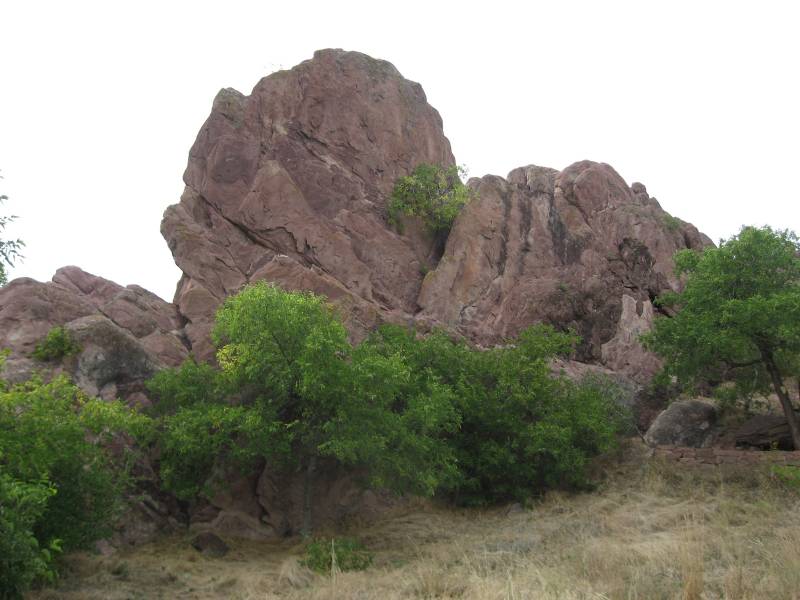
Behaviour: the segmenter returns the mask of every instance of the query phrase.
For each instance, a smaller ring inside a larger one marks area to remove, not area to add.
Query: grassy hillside
[[[57,589],[33,594],[36,599],[250,599],[349,598],[388,600],[398,598],[529,599],[773,599],[798,600],[800,592],[800,495],[761,471],[735,472],[685,469],[648,459],[640,447],[629,447],[625,458],[602,466],[606,478],[595,492],[577,495],[550,494],[526,511],[514,506],[490,511],[454,511],[423,504],[406,508],[373,525],[352,527],[346,534],[360,538],[374,554],[374,565],[367,571],[318,576],[300,565],[302,546],[294,540],[277,543],[236,543],[223,559],[206,558],[190,548],[188,536],[178,536],[110,557],[79,555],[71,557],[69,571]]]

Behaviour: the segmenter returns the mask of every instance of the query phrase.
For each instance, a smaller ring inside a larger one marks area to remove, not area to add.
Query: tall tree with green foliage
[[[5,285],[7,278],[6,267],[12,267],[16,260],[21,257],[20,253],[24,243],[20,240],[4,240],[0,238],[0,286]],[[15,215],[9,216],[0,216],[0,233],[3,232],[8,224],[15,220]],[[5,195],[0,195],[0,205],[9,198]]]
[[[663,295],[658,302],[677,308],[676,316],[656,318],[653,330],[643,337],[646,346],[663,356],[666,362],[666,372],[688,386],[704,381],[734,380],[741,389],[776,393],[787,419],[795,448],[800,450],[800,425],[785,383],[786,378],[800,375],[800,244],[794,232],[744,226],[738,235],[700,253],[685,249],[675,255],[676,272],[687,277],[683,292]]]
[[[314,484],[320,459],[329,457],[347,465],[357,466],[367,472],[372,484],[401,491],[431,495],[444,478],[455,471],[453,455],[440,433],[454,430],[458,424],[451,391],[433,380],[415,386],[411,371],[400,355],[376,353],[368,346],[353,348],[339,316],[324,298],[310,293],[291,292],[260,282],[227,299],[218,312],[214,333],[221,370],[221,385],[209,369],[192,363],[157,376],[150,386],[160,401],[170,402],[175,411],[164,418],[162,429],[162,474],[168,487],[186,496],[202,491],[204,482],[218,458],[231,459],[239,465],[259,458],[304,472],[303,534],[311,533]]]

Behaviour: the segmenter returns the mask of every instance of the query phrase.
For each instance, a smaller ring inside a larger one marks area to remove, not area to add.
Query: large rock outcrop
[[[191,352],[200,360],[214,359],[209,335],[216,307],[248,282],[267,279],[289,289],[313,290],[335,301],[356,341],[381,322],[415,323],[421,328],[446,327],[484,346],[501,343],[532,323],[544,321],[562,329],[573,328],[583,337],[577,359],[607,368],[642,384],[658,367],[657,360],[641,348],[637,337],[652,325],[655,296],[681,285],[672,271],[672,254],[682,248],[700,249],[712,242],[691,225],[669,216],[639,183],[629,186],[608,164],[580,161],[561,171],[535,166],[516,168],[505,178],[491,175],[469,181],[477,195],[457,219],[444,245],[411,219],[401,233],[387,223],[386,205],[395,181],[423,162],[449,166],[455,162],[438,113],[430,106],[420,85],[404,79],[392,64],[350,51],[324,50],[294,68],[262,78],[248,97],[228,88],[220,92],[190,152],[181,201],[166,210],[161,229],[183,274],[172,305],[137,286],[123,287],[70,266],[59,270],[49,284],[21,278],[0,291],[0,346],[13,350],[5,373],[20,379],[35,367],[29,354],[50,328],[97,314],[143,349],[152,365],[177,365]],[[129,393],[146,370],[116,374],[107,381],[95,381],[97,373],[111,371],[93,367],[92,376],[75,372],[88,391]],[[93,331],[105,330],[95,321]]]
[[[385,226],[385,203],[396,179],[422,163],[455,164],[448,140],[443,136],[441,116],[428,104],[421,86],[403,78],[391,64],[352,52],[325,50],[289,71],[280,71],[261,80],[248,97],[228,88],[217,95],[211,113],[193,145],[184,177],[186,188],[179,204],[167,209],[161,229],[183,274],[174,301],[188,321],[186,332],[198,357],[207,358],[212,351],[207,338],[213,311],[224,297],[239,290],[246,282],[267,279],[293,289],[313,289],[341,304],[355,334],[373,328],[381,314],[413,314],[432,242],[422,234],[402,236]]]
[[[340,305],[355,339],[383,320],[451,328],[484,346],[499,343],[534,322],[545,321],[562,328],[574,327],[583,338],[579,359],[603,364],[643,382],[657,369],[655,358],[642,350],[636,338],[653,322],[653,297],[680,284],[672,273],[672,254],[680,248],[701,248],[711,241],[690,225],[668,216],[640,183],[631,187],[608,165],[584,161],[560,171],[532,166],[514,169],[505,180],[492,175],[470,181],[478,196],[458,218],[443,252],[418,224],[411,223],[402,235],[386,224],[386,204],[395,180],[423,162],[451,166],[454,160],[438,114],[428,103],[420,86],[403,78],[391,64],[356,53],[327,49],[289,71],[275,73],[260,81],[248,97],[232,90],[220,91],[191,151],[181,201],[166,211],[161,229],[183,274],[174,301],[187,321],[186,332],[197,357],[208,358],[213,354],[208,335],[214,310],[224,298],[251,281],[266,279],[290,289],[308,289],[324,294]]]
[[[506,179],[490,175],[470,182],[478,197],[458,217],[437,268],[427,275],[419,296],[420,318],[455,328],[480,344],[494,344],[514,335],[533,322],[548,322],[560,328],[572,327],[582,336],[579,359],[601,364],[643,382],[657,370],[656,358],[642,350],[637,335],[649,329],[654,316],[653,298],[667,290],[678,290],[680,283],[673,273],[672,254],[683,248],[700,249],[711,242],[693,226],[670,217],[640,183],[631,187],[608,165],[585,161],[573,164],[561,172],[531,165],[513,170]]]
[[[712,242],[694,227],[668,215],[640,183],[629,186],[608,164],[580,161],[561,171],[531,165],[515,169],[505,178],[491,175],[469,181],[477,196],[460,214],[444,244],[411,219],[401,233],[387,224],[386,205],[396,180],[424,162],[448,167],[456,164],[438,112],[430,106],[420,85],[404,79],[390,63],[353,52],[323,50],[298,66],[263,78],[248,96],[227,88],[218,94],[190,152],[181,202],[166,209],[161,229],[182,275],[172,305],[135,285],[124,287],[69,266],[59,270],[50,283],[19,278],[0,290],[0,347],[13,350],[3,376],[20,380],[39,367],[29,354],[53,326],[64,325],[80,343],[82,351],[54,368],[68,372],[89,393],[147,403],[143,382],[161,367],[178,365],[191,353],[200,360],[214,359],[209,334],[217,306],[249,282],[262,280],[323,294],[337,304],[355,341],[384,321],[448,328],[483,346],[501,343],[537,321],[577,330],[583,339],[576,362],[560,365],[570,374],[603,373],[625,381],[632,404],[637,386],[652,375],[659,363],[638,344],[638,335],[651,326],[656,295],[681,286],[672,271],[672,254],[682,248],[700,249]],[[276,474],[265,468],[261,473],[224,474],[225,490],[189,514],[193,528],[222,530],[256,538],[282,535],[297,529],[301,511],[299,477]],[[336,523],[352,514],[383,510],[391,503],[332,472],[316,510],[321,523]],[[155,501],[140,507],[146,517],[138,537],[150,535],[165,523],[171,510]],[[654,409],[639,417],[648,426]]]
[[[17,279],[0,289],[0,348],[11,351],[2,376],[12,381],[24,380],[37,370],[48,369],[67,372],[88,393],[109,399],[119,397],[135,402],[146,402],[143,383],[159,368],[179,365],[189,354],[181,332],[183,322],[175,307],[137,285],[123,287],[113,282],[87,273],[76,267],[65,267],[57,271],[51,282],[42,283],[26,278]],[[64,326],[79,345],[81,351],[57,364],[42,364],[30,357],[34,349],[55,326]]]

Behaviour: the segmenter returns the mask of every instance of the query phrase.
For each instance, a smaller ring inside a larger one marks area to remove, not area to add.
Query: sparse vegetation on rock
[[[69,332],[63,326],[58,326],[51,329],[43,340],[37,344],[32,353],[32,357],[39,361],[45,362],[52,361],[57,361],[80,351],[80,346],[74,340]]]
[[[388,207],[389,221],[400,228],[400,215],[419,217],[431,232],[438,235],[446,234],[461,211],[474,197],[475,193],[460,180],[466,173],[463,167],[454,166],[443,168],[437,165],[422,164],[416,167],[410,175],[399,178],[395,184]]]
[[[20,252],[25,243],[20,240],[8,240],[0,239],[0,286],[4,286],[7,281],[6,267],[13,266],[16,260],[21,257]],[[0,216],[0,234],[4,231],[7,225],[15,220],[16,216],[3,216]],[[5,195],[0,195],[0,205],[9,198]]]

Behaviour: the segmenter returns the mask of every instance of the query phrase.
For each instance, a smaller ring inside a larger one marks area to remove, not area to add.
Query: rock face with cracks
[[[395,181],[424,163],[450,167],[456,163],[437,110],[430,106],[420,85],[404,78],[392,64],[350,51],[322,50],[299,66],[264,77],[247,96],[229,88],[220,91],[191,149],[180,202],[166,209],[161,230],[182,273],[172,305],[136,285],[124,287],[71,266],[60,269],[47,284],[19,278],[0,290],[0,347],[12,350],[4,376],[19,381],[39,367],[29,355],[53,326],[65,326],[80,344],[81,352],[52,367],[69,373],[88,393],[147,404],[144,381],[160,368],[179,365],[190,353],[202,361],[215,358],[210,336],[215,312],[222,301],[251,281],[267,280],[290,290],[308,290],[327,296],[339,309],[354,342],[383,322],[449,329],[484,347],[502,343],[538,321],[576,330],[583,340],[568,373],[607,372],[631,382],[632,389],[649,380],[659,362],[642,348],[637,337],[653,323],[655,296],[682,285],[673,273],[673,252],[685,248],[700,250],[712,242],[691,225],[667,215],[639,182],[629,186],[609,164],[580,161],[561,171],[531,165],[512,170],[506,178],[490,175],[468,181],[476,196],[456,220],[446,240],[432,237],[420,222],[407,218],[402,233],[388,224],[387,206]],[[195,507],[188,517],[194,528],[233,531],[252,537],[282,535],[297,528],[299,505],[295,478],[278,477],[266,467],[259,473],[226,476],[228,492]],[[333,478],[325,484],[330,496],[315,512],[330,521],[383,505],[383,500],[360,491],[346,479]]]

